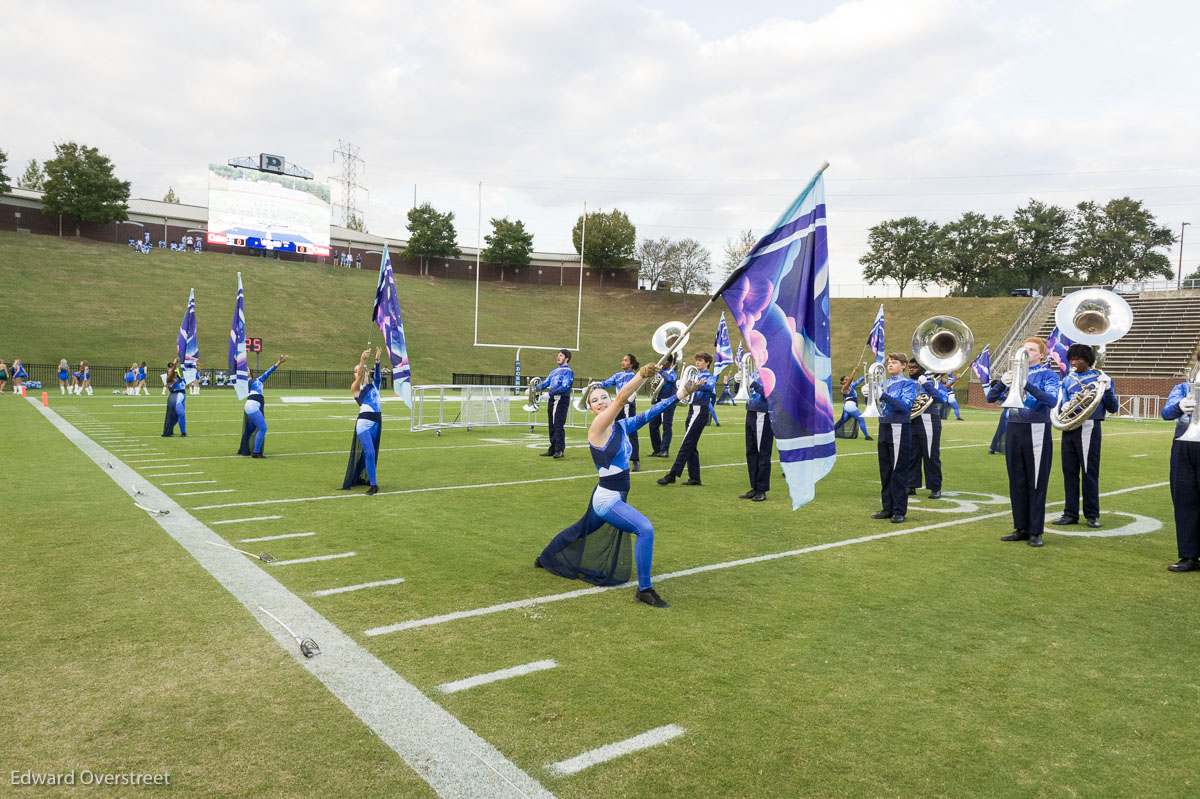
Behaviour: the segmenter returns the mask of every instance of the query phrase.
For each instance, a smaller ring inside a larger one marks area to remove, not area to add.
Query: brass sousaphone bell
[[[1133,322],[1133,312],[1128,302],[1113,292],[1102,289],[1086,289],[1066,295],[1055,310],[1055,321],[1062,334],[1076,343],[1095,346],[1095,368],[1101,371],[1106,355],[1106,345],[1119,339],[1129,332]],[[1050,419],[1052,425],[1058,430],[1072,430],[1082,426],[1098,408],[1103,399],[1104,389],[1100,384],[1107,376],[1102,372],[1096,381],[1086,385],[1061,407],[1052,409]]]
[[[939,380],[963,367],[971,359],[974,343],[973,334],[968,326],[960,319],[950,316],[934,316],[921,323],[913,334],[912,343],[913,358],[925,369],[930,379]],[[913,402],[910,415],[914,419],[924,413],[934,401],[934,397],[922,391]]]

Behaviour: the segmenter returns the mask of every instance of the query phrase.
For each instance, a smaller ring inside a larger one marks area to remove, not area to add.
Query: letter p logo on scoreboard
[[[285,161],[283,156],[260,153],[260,170],[263,171],[283,174]]]

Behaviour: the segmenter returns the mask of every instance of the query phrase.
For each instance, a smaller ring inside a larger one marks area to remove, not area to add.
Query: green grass
[[[545,436],[520,427],[412,434],[395,404],[386,405],[379,496],[200,510],[206,504],[338,495],[353,406],[284,404],[269,390],[267,460],[234,458],[241,411],[230,395],[212,391],[188,399],[190,436],[161,440],[160,398],[51,398],[52,407],[81,427],[108,425],[164,454],[122,457],[134,467],[186,462],[203,477],[150,477],[166,493],[236,487],[236,493],[176,498],[203,522],[279,513],[281,520],[213,527],[226,540],[313,530],[317,536],[261,543],[280,559],[354,550],[355,558],[269,569],[273,576],[560,797],[1193,796],[1199,791],[1190,763],[1197,736],[1200,646],[1187,631],[1200,582],[1164,569],[1176,556],[1168,488],[1148,488],[1101,499],[1106,529],[1125,523],[1116,510],[1159,519],[1163,527],[1143,535],[1099,539],[1048,534],[1042,550],[997,541],[1012,528],[1007,515],[658,582],[670,610],[646,609],[623,589],[373,637],[362,632],[375,626],[584,588],[532,568],[532,559],[556,532],[579,517],[596,478],[578,430],[569,430],[566,460],[538,458]],[[6,733],[1,766],[14,769],[168,770],[186,782],[188,795],[432,795],[427,787],[282,651],[266,632],[105,476],[26,404],[0,397],[11,456],[0,462],[0,475],[16,501],[1,532],[0,603],[12,613],[3,633]],[[945,491],[986,491],[1000,500],[965,514],[920,495],[903,527],[870,520],[880,491],[872,443],[840,440],[838,464],[811,504],[793,514],[777,469],[768,503],[744,503],[743,410],[723,408],[702,439],[703,487],[655,486],[659,459],[633,478],[631,501],[656,523],[655,574],[1006,511],[1004,457],[985,455],[997,415],[973,410],[944,426]],[[1166,482],[1170,427],[1111,420],[1106,426],[1102,492]],[[671,722],[688,730],[672,742],[562,778],[549,776],[546,765]],[[445,696],[433,689],[442,682],[549,658],[558,668]],[[401,576],[404,584],[326,597],[306,596],[313,590]],[[1049,501],[1063,498],[1057,450]],[[161,486],[196,479],[219,481],[212,486]]]

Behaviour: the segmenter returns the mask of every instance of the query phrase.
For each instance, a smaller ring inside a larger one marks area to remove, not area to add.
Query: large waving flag
[[[1056,325],[1047,341],[1047,361],[1046,366],[1056,369],[1064,377],[1071,368],[1067,356],[1068,349],[1074,342],[1059,330]]]
[[[722,315],[714,342],[714,353],[715,359],[712,369],[713,375],[719,375],[722,370],[734,363],[729,333],[724,313]]]
[[[756,361],[794,510],[814,499],[816,482],[829,473],[836,461],[831,376],[830,339],[829,262],[822,169],[752,250],[719,290]]]
[[[383,250],[373,314],[373,320],[380,329],[384,339],[392,365],[393,391],[411,408],[411,376],[393,271],[386,243]]]
[[[980,353],[972,362],[970,368],[972,372],[981,384],[986,384],[990,383],[990,345],[986,345]]]
[[[876,362],[883,362],[885,358],[885,344],[884,311],[883,303],[881,304],[869,335],[867,345],[871,349],[875,356]]]
[[[249,376],[246,344],[244,302],[242,279],[239,271],[238,276],[238,287],[234,314],[231,329],[228,356],[228,367],[230,375],[235,377],[234,386],[238,400],[244,400],[249,394],[248,382]]]
[[[190,292],[188,306],[180,326],[177,338],[177,354],[185,381],[189,384],[197,379],[198,351],[198,342],[196,332],[196,321],[194,287]]]

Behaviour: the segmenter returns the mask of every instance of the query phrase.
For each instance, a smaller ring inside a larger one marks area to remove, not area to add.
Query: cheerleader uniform
[[[264,383],[276,369],[277,365],[273,365],[249,383],[249,393],[244,405],[244,422],[241,442],[238,455],[250,455],[256,458],[262,458],[267,428],[264,412],[265,401],[264,394]],[[250,444],[252,434],[254,438],[252,451]]]
[[[354,398],[360,409],[356,422],[348,465],[343,484],[342,489],[348,489],[355,485],[362,484],[364,471],[370,486],[367,494],[377,493],[376,468],[381,437],[382,417],[379,391],[377,387],[381,381],[381,364],[376,361],[373,372],[373,381],[360,388],[359,392]]]
[[[149,396],[149,391],[145,384],[146,378],[146,368],[143,366],[138,369],[136,377],[137,385],[140,385],[140,388],[146,392],[146,396]],[[135,394],[138,393],[135,385]]]
[[[609,378],[601,382],[600,386],[613,389],[613,397],[636,375],[632,369],[615,373]],[[632,449],[630,464],[631,471],[640,471],[639,448],[639,442],[635,426],[629,433],[629,439]],[[620,418],[631,419],[636,415],[636,399],[631,397],[631,400],[620,413]]]
[[[136,372],[132,369],[127,371],[124,377],[124,382],[126,386],[125,392],[127,395],[131,394],[133,385],[134,384]]]
[[[69,381],[71,374],[68,368],[60,368],[57,374],[58,379],[61,381]],[[65,394],[67,393],[67,388],[60,383],[60,393]]]
[[[174,435],[174,429],[177,423],[181,437],[186,437],[186,382],[182,377],[178,377],[169,386],[170,393],[168,397],[163,433],[162,437],[170,437]]]

